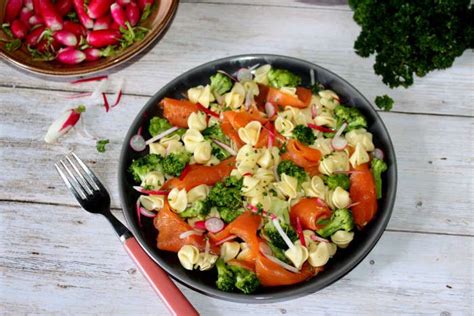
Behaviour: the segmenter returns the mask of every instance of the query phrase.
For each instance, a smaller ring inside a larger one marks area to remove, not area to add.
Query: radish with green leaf
[[[80,118],[82,113],[86,110],[85,105],[81,105],[75,108],[71,109],[64,112],[52,123],[47,132],[44,138],[45,142],[50,143],[54,143],[62,136],[67,133],[70,129],[76,125]]]

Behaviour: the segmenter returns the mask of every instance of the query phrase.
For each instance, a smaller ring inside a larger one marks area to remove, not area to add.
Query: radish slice
[[[317,111],[317,105],[315,104],[314,103],[311,107],[311,114],[313,120],[318,114]]]
[[[70,82],[71,84],[75,84],[87,82],[96,81],[100,81],[104,79],[106,79],[109,77],[106,75],[102,75],[104,76],[99,76],[87,78],[84,78],[76,80]]]
[[[375,148],[373,152],[372,153],[373,158],[374,158],[382,160],[384,159],[384,152],[380,149],[379,148]]]
[[[247,68],[242,68],[238,70],[236,74],[236,77],[239,82],[242,81],[251,81],[252,79],[252,75],[251,70],[250,70]]]
[[[304,236],[302,227],[301,222],[299,217],[296,217],[296,230],[302,246],[306,247],[306,244]]]
[[[133,186],[133,190],[134,189],[139,192],[143,194],[156,195],[167,195],[169,192],[165,190],[147,190],[140,186]]]
[[[211,217],[205,221],[205,227],[208,231],[212,233],[216,233],[222,230],[224,227],[225,226],[223,221],[219,218],[215,217]]]
[[[344,137],[340,136],[336,137],[334,137],[331,142],[331,144],[334,150],[340,151],[345,149],[346,148],[348,144],[346,139]]]
[[[229,146],[221,142],[214,139],[213,138],[213,142],[217,144],[217,145],[221,147],[225,150],[229,152],[232,156],[236,156],[237,154],[237,152]]]
[[[206,230],[205,223],[205,221],[203,220],[199,221],[196,221],[194,224],[194,228],[202,230]]]
[[[186,238],[191,236],[194,235],[200,236],[203,234],[194,230],[188,230],[190,231],[186,231],[180,234],[179,237],[181,239],[186,239]]]
[[[142,215],[149,218],[154,218],[157,214],[142,207],[140,207],[140,211],[141,215]]]
[[[237,238],[239,236],[233,235],[231,235],[215,243],[216,247],[217,246],[226,242]]]
[[[312,236],[311,234],[311,239],[315,241],[327,243],[329,243],[329,241],[328,240],[318,236],[314,234]]]
[[[294,267],[290,265],[289,265],[273,256],[266,254],[262,252],[262,253],[266,258],[282,267],[283,268],[294,273],[299,273],[300,271]]]
[[[276,111],[275,112],[275,107],[272,103],[268,102],[266,102],[265,107],[265,111],[267,115],[269,118],[273,116],[274,115]]]
[[[57,139],[67,133],[70,129],[76,125],[80,118],[82,113],[87,109],[82,105],[76,108],[70,109],[64,112],[52,123],[47,132],[44,138],[45,142],[49,143],[53,143],[57,141]]]
[[[153,137],[145,142],[146,144],[147,145],[148,145],[170,134],[179,129],[178,127],[171,127],[171,128]]]
[[[134,151],[139,152],[140,152],[146,149],[146,143],[143,137],[142,136],[137,134],[137,135],[132,136],[130,139],[130,146]]]
[[[279,218],[273,218],[272,221],[274,225],[278,232],[285,242],[289,248],[293,248],[295,247],[293,243],[289,238],[282,228],[278,219]]]

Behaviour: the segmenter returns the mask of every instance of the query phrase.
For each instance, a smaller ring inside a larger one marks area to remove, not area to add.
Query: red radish
[[[39,0],[39,9],[42,17],[47,27],[53,31],[61,30],[63,26],[63,21],[62,17],[58,12],[55,7],[50,0]]]
[[[125,12],[117,3],[113,3],[110,7],[111,14],[114,21],[118,24],[123,27],[125,27],[125,21],[126,23],[125,16]]]
[[[60,51],[56,57],[56,58],[60,63],[72,65],[78,64],[85,60],[86,58],[85,54],[83,52],[72,47],[68,47]]]
[[[90,1],[89,1],[87,13],[90,18],[95,19],[99,18],[103,16],[108,13],[110,5],[113,3],[113,0],[92,0]]]
[[[117,0],[116,3],[123,7],[131,3],[131,0]]]
[[[66,46],[75,46],[78,44],[78,40],[74,33],[68,31],[62,30],[54,33],[53,36],[58,42]]]
[[[62,113],[51,125],[48,129],[47,133],[44,138],[45,142],[50,143],[54,143],[60,137],[65,134],[73,127],[74,127],[79,120],[82,113],[86,110],[85,106],[81,105],[76,108],[70,109]]]
[[[27,25],[31,24],[30,23],[29,21],[30,19],[33,15],[33,11],[27,8],[28,7],[23,7],[20,13],[20,14],[19,18]]]
[[[208,231],[212,233],[216,233],[220,231],[224,228],[224,223],[220,218],[216,217],[211,217],[205,221],[205,227]]]
[[[14,36],[19,39],[24,39],[28,32],[28,27],[22,20],[16,19],[18,20],[14,20],[11,24],[11,31]]]
[[[55,6],[57,10],[58,13],[62,16],[64,16],[68,14],[71,10],[73,5],[72,0],[58,0],[57,2],[56,0]]]
[[[94,22],[87,14],[85,10],[85,7],[84,0],[73,0],[73,4],[79,20],[84,27],[88,29],[92,29],[93,27]]]
[[[141,215],[142,215],[149,218],[154,218],[157,214],[151,211],[149,211],[142,207],[140,207],[140,211]]]
[[[205,223],[205,221],[203,220],[199,220],[201,221],[196,221],[194,224],[194,228],[202,230],[206,230]]]
[[[73,21],[64,21],[63,28],[64,31],[67,31],[73,33],[77,37],[86,36],[87,32],[84,26],[80,24],[72,22]]]
[[[311,237],[311,239],[318,242],[329,243],[329,241],[328,240],[318,236],[316,234],[312,234]]]
[[[42,17],[38,15],[32,15],[29,19],[29,24],[32,26],[39,25],[44,23],[44,21]]]
[[[6,5],[4,21],[8,23],[10,23],[16,19],[19,15],[22,9],[23,5],[23,0],[8,0]]]
[[[146,149],[146,143],[142,135],[137,134],[133,136],[132,136],[129,143],[131,148],[135,151],[138,152],[140,152]]]
[[[106,93],[102,93],[103,101],[104,101],[104,105],[106,112],[108,112],[110,108],[110,107],[107,97]]]
[[[126,12],[126,17],[131,26],[133,26],[137,25],[140,19],[140,12],[138,6],[135,2],[132,2],[127,5],[126,4],[125,14]]]
[[[83,78],[69,82],[72,84],[76,84],[88,82],[95,81],[101,81],[108,78],[108,75],[103,75],[99,76],[86,78]]]
[[[40,13],[40,9],[39,9],[40,7],[39,0],[32,0],[33,5],[33,9],[35,13],[35,15],[41,15]]]
[[[24,6],[30,10],[33,10],[34,9],[33,0],[24,0]]]
[[[41,27],[36,28],[33,30],[27,35],[25,40],[27,45],[34,47],[35,46],[38,44],[41,38],[44,31],[45,31],[45,27],[43,26],[39,26]]]
[[[96,31],[91,31],[87,36],[87,43],[93,47],[98,48],[107,47],[105,46],[113,45],[117,44],[120,40],[121,38],[121,34],[119,31],[113,30],[98,30]]]
[[[120,27],[122,27],[114,21],[113,20],[110,26],[110,29],[113,30],[120,31]]]
[[[110,15],[106,15],[104,16],[99,18],[95,20],[93,28],[93,30],[98,30],[109,29],[111,26],[112,22],[112,18]]]
[[[84,52],[86,56],[86,60],[89,61],[93,61],[97,60],[101,58],[102,54],[100,50],[96,48],[88,48],[83,51]]]
[[[306,242],[304,236],[302,227],[301,222],[299,217],[296,217],[296,229],[300,242],[302,246],[306,247]]]

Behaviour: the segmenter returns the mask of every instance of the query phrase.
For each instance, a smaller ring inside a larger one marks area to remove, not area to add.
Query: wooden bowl
[[[31,72],[52,76],[75,76],[86,75],[106,70],[121,64],[127,61],[137,55],[148,47],[164,33],[172,20],[176,12],[179,0],[157,0],[158,5],[147,20],[142,25],[150,30],[143,40],[135,43],[131,46],[115,55],[92,62],[86,62],[76,65],[67,65],[54,61],[42,61],[34,60],[27,50],[26,45],[22,45],[22,48],[12,52],[7,51],[4,44],[0,42],[0,56],[4,59],[16,66]],[[3,24],[3,22],[7,0],[0,0],[0,23]],[[6,34],[0,29],[0,38],[7,38]]]

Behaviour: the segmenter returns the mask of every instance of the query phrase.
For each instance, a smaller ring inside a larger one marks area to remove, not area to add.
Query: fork
[[[168,308],[172,315],[200,315],[170,278],[167,273],[163,270],[146,254],[132,234],[110,211],[110,196],[106,189],[97,177],[85,163],[75,154],[72,152],[66,155],[55,164],[57,170],[67,187],[73,194],[83,209],[91,213],[100,214],[106,217],[115,230],[125,249],[129,255]]]

